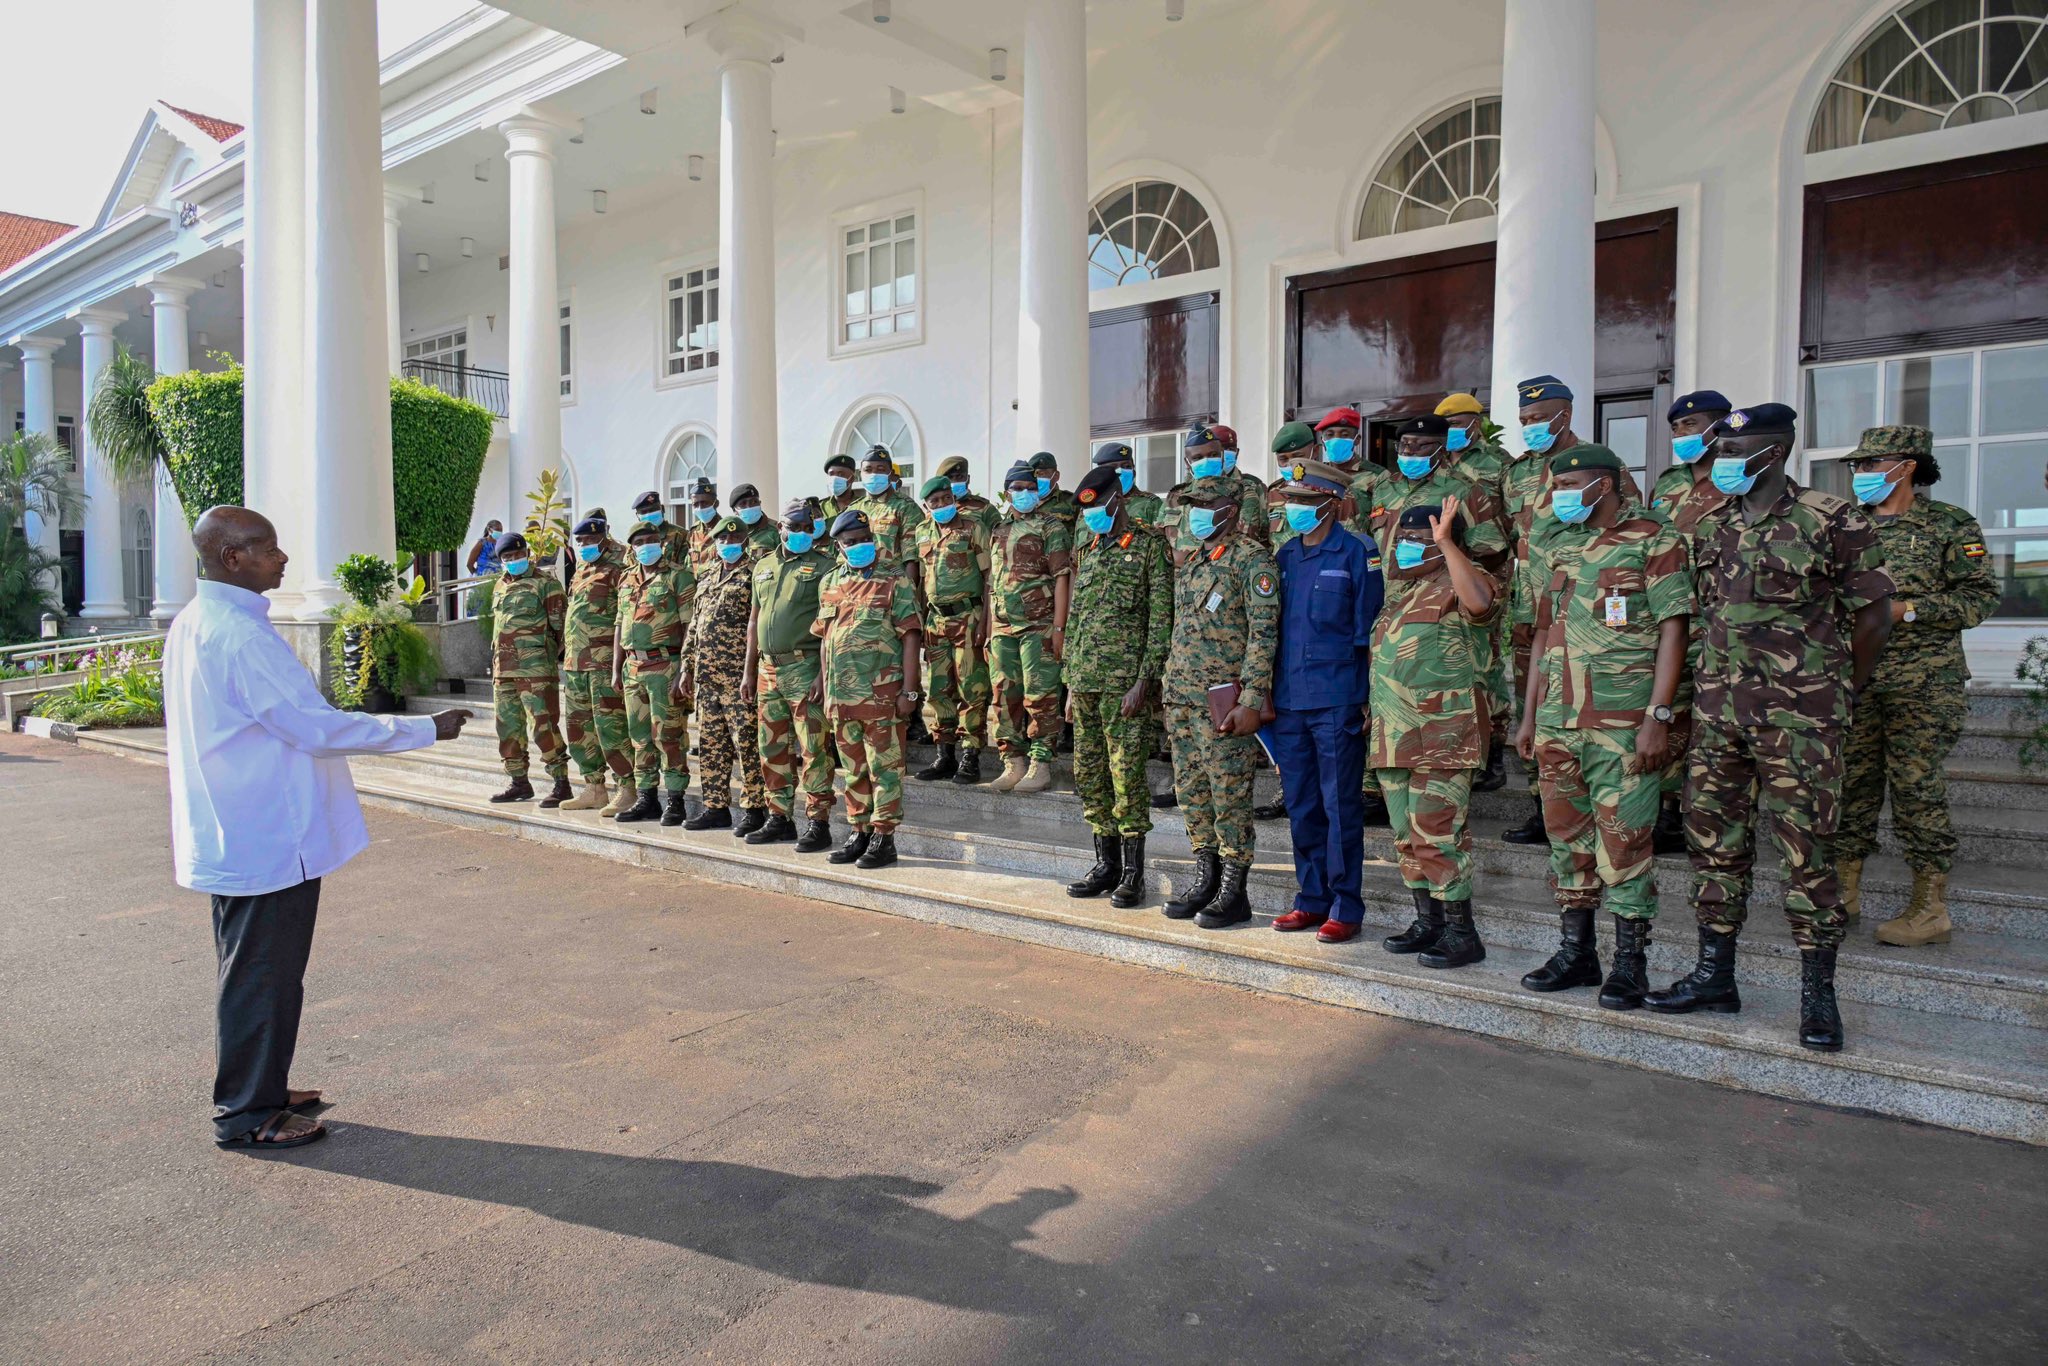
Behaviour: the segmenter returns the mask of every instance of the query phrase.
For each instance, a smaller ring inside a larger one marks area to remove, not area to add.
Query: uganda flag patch
[[[1985,544],[1981,542],[1969,542],[1962,547],[1962,552],[1965,557],[1973,559],[1982,558],[1988,553]]]
[[[1273,573],[1266,570],[1260,570],[1253,578],[1252,585],[1254,592],[1262,598],[1270,598],[1275,594],[1277,585]]]

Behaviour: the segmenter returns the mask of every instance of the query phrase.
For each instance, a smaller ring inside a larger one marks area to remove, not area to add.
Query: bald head
[[[247,508],[221,504],[202,514],[191,533],[203,574],[208,580],[230,584],[258,594],[278,587],[289,559],[277,544],[275,528],[263,515]]]

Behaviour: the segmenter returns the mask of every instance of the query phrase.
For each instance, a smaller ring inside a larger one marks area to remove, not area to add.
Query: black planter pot
[[[400,713],[406,710],[404,697],[391,692],[373,675],[361,698],[353,709],[368,713]],[[360,677],[362,669],[365,627],[356,626],[343,629],[343,667],[350,678]]]

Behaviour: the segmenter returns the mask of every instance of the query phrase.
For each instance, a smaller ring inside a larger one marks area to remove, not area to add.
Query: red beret
[[[1211,425],[1209,429],[1224,450],[1240,450],[1237,434],[1231,427],[1219,423]]]
[[[1354,408],[1346,406],[1334,409],[1316,424],[1315,430],[1319,432],[1335,426],[1345,426],[1358,429],[1363,425],[1358,411]]]

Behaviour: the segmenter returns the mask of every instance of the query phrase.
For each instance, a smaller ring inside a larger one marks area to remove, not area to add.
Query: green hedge
[[[162,436],[170,478],[190,526],[206,510],[217,505],[240,505],[243,500],[243,370],[237,363],[219,372],[192,371],[159,377],[147,389],[148,409]]]

